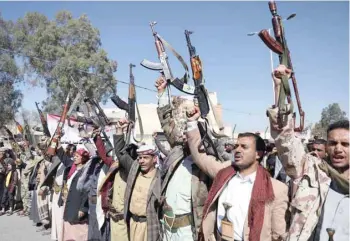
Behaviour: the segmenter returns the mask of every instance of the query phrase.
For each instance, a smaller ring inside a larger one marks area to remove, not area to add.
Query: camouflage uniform
[[[21,184],[21,196],[23,204],[23,209],[25,212],[29,212],[31,205],[31,193],[28,188],[29,188],[29,182],[30,176],[33,170],[35,165],[40,159],[41,158],[35,157],[29,157],[27,160],[25,169],[22,171]]]
[[[290,114],[284,121],[284,128],[279,132],[275,131],[271,125],[271,135],[275,140],[275,144],[281,161],[285,169],[287,175],[292,178],[292,182],[294,186],[293,196],[291,203],[291,221],[288,240],[294,240],[307,241],[312,234],[318,222],[319,217],[328,192],[331,179],[324,170],[319,167],[325,165],[324,161],[309,154],[306,154],[304,147],[300,139],[295,136],[292,116]],[[268,110],[271,124],[276,124],[277,108]],[[305,163],[303,167],[303,162]]]

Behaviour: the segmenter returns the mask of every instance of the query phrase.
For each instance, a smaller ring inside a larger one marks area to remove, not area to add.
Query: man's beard
[[[240,171],[247,169],[254,165],[254,162],[249,164],[236,165],[238,164],[234,162],[232,164],[235,168],[236,169]]]

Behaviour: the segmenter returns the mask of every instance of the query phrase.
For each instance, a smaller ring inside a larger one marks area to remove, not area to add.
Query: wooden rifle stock
[[[47,122],[43,113],[39,107],[39,103],[37,102],[35,102],[37,110],[38,110],[39,115],[43,129],[44,134],[48,137],[51,137],[51,135],[48,129],[48,127]]]
[[[260,38],[270,50],[279,55],[283,54],[283,48],[280,43],[279,43],[272,37],[271,36],[268,32],[268,31],[264,29],[265,30],[261,30],[258,35]]]
[[[69,104],[70,94],[68,93],[63,109],[59,122],[56,129],[55,133],[52,138],[50,142],[49,146],[46,153],[50,156],[54,156],[56,153],[56,151],[60,137],[62,133],[62,131],[67,115],[68,110],[69,108]]]
[[[297,82],[295,76],[292,64],[290,54],[285,37],[284,29],[282,23],[282,19],[277,13],[277,6],[275,1],[269,1],[269,8],[272,15],[272,24],[274,32],[275,38],[271,37],[267,30],[263,30],[259,32],[259,36],[261,39],[270,50],[279,55],[279,61],[281,65],[284,65],[288,68],[292,70],[290,78],[292,79],[293,87],[300,117],[300,124],[297,128],[295,124],[296,112],[293,113],[293,107],[291,92],[289,86],[289,78],[285,76],[282,76],[282,81],[279,93],[276,93],[275,99],[278,100],[276,104],[279,109],[278,117],[279,123],[279,131],[282,127],[282,115],[287,115],[292,112],[294,121],[294,131],[299,132],[303,131],[304,126],[305,114],[302,108],[298,90],[297,86]],[[285,103],[285,99],[287,99],[289,106]]]
[[[135,106],[136,102],[136,97],[135,86],[134,77],[132,72],[132,68],[137,66],[130,63],[129,68],[130,74],[129,72],[130,78],[129,88],[128,101],[128,113],[129,121],[135,122],[136,120]]]
[[[193,79],[196,80],[202,79],[202,64],[200,59],[199,56],[196,56],[191,58],[191,66],[193,75]]]

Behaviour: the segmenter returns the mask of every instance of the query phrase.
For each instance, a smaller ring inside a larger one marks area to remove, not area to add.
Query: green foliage
[[[69,91],[74,97],[78,90],[76,86],[83,89],[86,93],[88,97],[92,97],[99,101],[106,101],[112,91],[106,86],[115,86],[116,81],[113,75],[117,68],[117,62],[108,59],[107,54],[101,47],[101,41],[98,29],[92,26],[87,16],[83,15],[75,19],[69,11],[62,11],[56,14],[55,20],[50,20],[45,16],[36,12],[27,13],[24,17],[17,20],[14,31],[14,40],[17,50],[28,57],[23,58],[26,73],[34,73],[39,82],[46,87],[48,98],[43,103],[45,106],[45,111],[58,114],[62,111],[62,106]]]
[[[346,114],[344,111],[342,111],[338,103],[334,103],[329,105],[322,110],[321,116],[321,120],[317,123],[315,125],[313,129],[312,130],[312,135],[315,136],[315,135],[319,137],[319,138],[323,138],[326,139],[326,134],[328,126],[333,123],[337,121],[347,119]]]
[[[15,89],[15,85],[19,83],[22,79],[13,54],[7,50],[13,50],[13,35],[12,37],[13,24],[12,22],[3,20],[2,16],[0,14],[0,79],[0,126],[7,124],[9,121],[13,120],[14,116],[21,104],[22,99],[22,95],[20,91]]]

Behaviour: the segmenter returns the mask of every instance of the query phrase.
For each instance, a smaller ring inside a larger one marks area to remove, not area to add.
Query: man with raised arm
[[[282,120],[282,129],[277,130],[278,123],[277,118],[278,108],[270,108],[268,111],[271,127],[271,135],[275,140],[275,144],[277,148],[280,159],[285,169],[287,175],[292,178],[293,184],[293,189],[291,205],[292,217],[288,240],[308,241],[349,240],[349,141],[349,120],[338,121],[330,125],[327,131],[327,145],[326,149],[331,163],[331,166],[321,158],[306,153],[300,138],[296,137],[294,130],[294,123],[292,115],[286,116]],[[273,73],[273,77],[276,89],[281,88],[281,77],[290,75],[291,71],[281,64]],[[334,239],[329,239],[332,235]]]
[[[203,213],[203,218],[199,240],[211,241],[218,240],[243,241],[244,240],[254,241],[265,240],[280,240],[284,238],[286,234],[286,226],[285,217],[288,205],[287,186],[284,184],[270,177],[269,173],[259,164],[264,155],[265,149],[265,141],[259,136],[252,133],[242,133],[238,135],[238,139],[234,146],[234,162],[229,161],[221,163],[217,161],[214,157],[198,150],[198,146],[201,138],[198,128],[193,128],[187,131],[188,142],[194,162],[206,173],[215,180],[214,181],[207,198]],[[200,108],[196,107],[188,113],[188,126],[197,126],[197,121],[200,116],[199,109]]]

